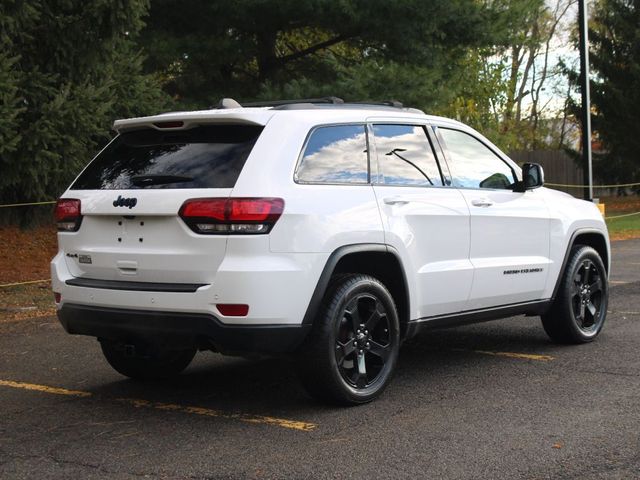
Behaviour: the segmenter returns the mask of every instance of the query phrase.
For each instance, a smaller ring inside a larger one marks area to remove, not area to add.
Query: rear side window
[[[224,125],[199,126],[190,130],[166,132],[148,129],[124,133],[119,136],[100,153],[71,186],[71,190],[102,189],[126,189],[149,188],[181,189],[186,188],[232,188],[236,181],[263,127],[257,126]]]
[[[431,144],[423,127],[411,125],[374,125],[373,128],[379,168],[379,176],[378,183],[388,185],[419,186],[442,186],[443,184],[440,172]]]
[[[332,126],[320,127],[314,130],[309,138],[296,174],[296,180],[305,183],[349,183],[364,184],[368,183],[368,155],[365,125],[338,125]]]

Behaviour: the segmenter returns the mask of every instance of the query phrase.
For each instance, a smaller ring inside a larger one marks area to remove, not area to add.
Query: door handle
[[[395,196],[391,197],[387,197],[383,199],[384,203],[389,205],[400,204],[404,204],[409,203],[410,200],[400,196]]]
[[[486,198],[480,198],[476,199],[473,199],[471,202],[472,205],[478,207],[488,207],[493,205],[493,203],[490,199]]]

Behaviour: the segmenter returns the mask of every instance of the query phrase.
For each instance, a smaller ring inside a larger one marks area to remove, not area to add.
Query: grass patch
[[[639,214],[616,218],[608,218],[606,221],[611,240],[619,240],[633,238],[640,238],[640,213]],[[628,196],[626,197],[619,197],[601,198],[600,201],[605,204],[606,210],[606,217],[611,217],[640,212],[640,196]]]
[[[611,239],[620,239],[640,237],[640,214],[627,217],[608,219],[606,221]]]
[[[55,306],[51,289],[49,282],[41,284],[16,286],[0,288],[0,322],[18,320],[29,318],[55,315]]]

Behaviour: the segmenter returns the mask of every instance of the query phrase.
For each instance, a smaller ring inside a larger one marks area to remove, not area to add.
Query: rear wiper
[[[176,175],[150,174],[148,175],[137,175],[131,177],[131,181],[133,185],[141,187],[153,185],[188,182],[194,180],[192,177]]]

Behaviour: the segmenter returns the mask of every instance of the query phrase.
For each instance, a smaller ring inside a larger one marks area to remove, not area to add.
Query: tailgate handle
[[[138,266],[136,261],[118,261],[117,263],[117,267],[119,270],[121,274],[128,275],[133,275],[137,274],[137,270]]]

